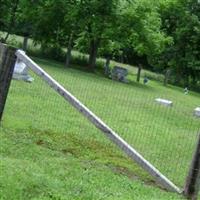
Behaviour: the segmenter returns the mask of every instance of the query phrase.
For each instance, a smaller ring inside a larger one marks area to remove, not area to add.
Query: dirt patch
[[[44,141],[40,139],[41,140],[36,141],[36,144],[40,146],[45,144],[45,142]]]
[[[140,180],[140,181],[142,180],[145,185],[153,186],[156,187],[154,186],[161,188],[161,189],[166,191],[166,189],[165,189],[161,186],[159,185],[151,178],[150,177],[144,180],[143,178],[137,175],[132,171],[129,169],[125,167],[119,166],[112,166],[114,165],[108,167],[114,172],[114,173],[122,175],[127,177],[132,180]]]
[[[79,151],[73,148],[65,148],[67,149],[62,149],[61,152],[66,155],[70,155],[69,154],[74,156],[75,157],[79,157],[80,155],[79,154],[81,153],[77,152]]]

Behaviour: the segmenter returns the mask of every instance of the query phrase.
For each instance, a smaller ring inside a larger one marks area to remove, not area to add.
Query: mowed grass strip
[[[131,164],[125,159],[115,154],[108,154],[105,149],[101,149],[97,141],[92,148],[92,142],[82,140],[71,134],[64,134],[48,132],[39,132],[35,130],[24,132],[17,132],[0,128],[0,161],[0,199],[5,200],[9,199],[18,200],[34,199],[41,200],[60,199],[64,200],[79,199],[111,199],[136,199],[153,200],[158,199],[169,200],[182,199],[178,195],[166,192],[154,186],[152,182],[143,181],[138,177],[137,170],[128,170],[126,166]]]

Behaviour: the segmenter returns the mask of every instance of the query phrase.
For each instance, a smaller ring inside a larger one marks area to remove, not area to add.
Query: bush
[[[27,51],[29,55],[36,57],[44,58],[49,59],[55,60],[59,62],[64,62],[65,60],[65,53],[63,49],[59,46],[47,45],[41,45],[41,47],[39,48],[29,47]]]

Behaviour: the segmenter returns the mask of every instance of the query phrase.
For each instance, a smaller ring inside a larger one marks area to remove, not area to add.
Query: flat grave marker
[[[173,104],[173,102],[169,100],[158,98],[156,98],[155,101],[159,104],[166,106],[172,106]]]

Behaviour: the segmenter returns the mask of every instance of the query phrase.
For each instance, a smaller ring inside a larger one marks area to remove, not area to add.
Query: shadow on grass
[[[105,82],[110,83],[122,86],[122,87],[126,87],[134,89],[134,88],[138,88],[144,90],[155,91],[154,86],[153,88],[150,84],[146,85],[140,82],[140,83],[137,82],[132,80],[128,80],[128,83],[124,83],[117,81],[115,81],[108,77],[106,77],[102,69],[97,69],[94,71],[89,70],[87,67],[83,66],[74,65],[68,68],[65,67],[63,63],[52,60],[47,60],[39,58],[33,57],[33,60],[40,65],[48,65],[48,67],[53,68],[62,69],[62,73],[64,69],[65,70],[69,72],[69,71],[73,73],[78,73],[79,76],[81,71],[83,76],[94,77],[100,79],[98,80],[105,79],[102,81],[107,81]]]
[[[144,184],[159,187],[149,175],[139,166],[129,158],[120,151],[115,145],[110,142],[104,142],[99,140],[95,138],[91,139],[85,138],[80,137],[80,135],[72,133],[64,133],[54,132],[50,130],[41,130],[29,128],[24,130],[22,129],[13,131],[7,129],[6,132],[7,137],[14,141],[17,139],[21,143],[20,145],[26,144],[26,140],[29,141],[29,144],[40,146],[40,148],[50,149],[50,152],[55,152],[60,154],[67,158],[68,156],[72,156],[75,158],[80,160],[80,162],[88,162],[94,166],[92,167],[99,166],[106,167],[110,170],[116,174],[120,175],[125,176],[132,180],[140,180],[144,182]],[[22,138],[20,141],[20,137]]]

